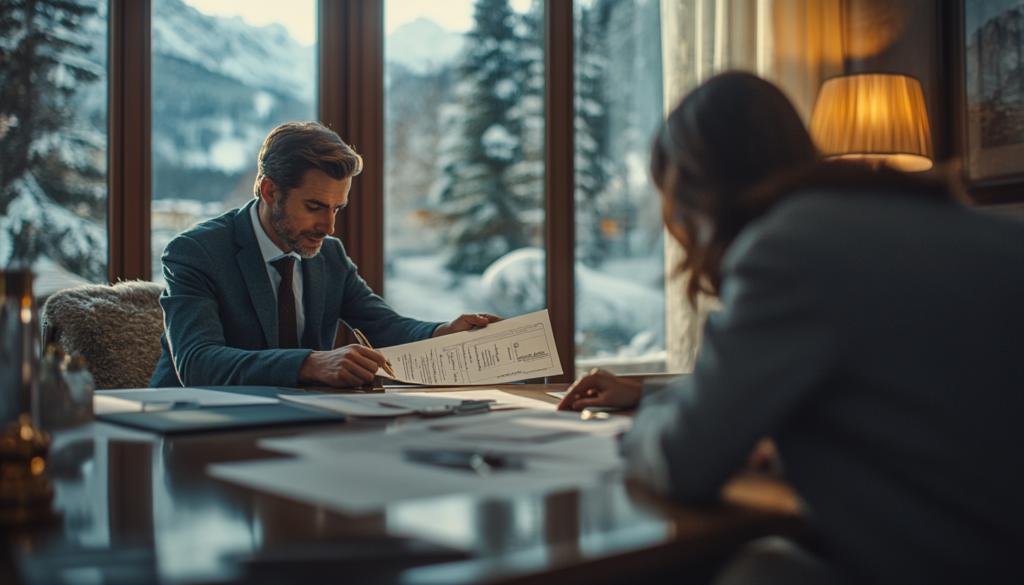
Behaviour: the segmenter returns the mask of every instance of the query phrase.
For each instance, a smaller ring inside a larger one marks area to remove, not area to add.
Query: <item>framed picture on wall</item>
[[[1024,0],[962,0],[963,113],[964,171],[969,184],[1003,184],[1021,182],[1024,192]]]

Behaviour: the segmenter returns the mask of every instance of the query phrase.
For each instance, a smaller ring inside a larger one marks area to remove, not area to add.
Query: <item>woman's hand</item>
[[[587,407],[596,406],[627,408],[635,407],[639,403],[641,396],[641,388],[643,380],[639,378],[618,377],[604,370],[595,369],[575,382],[570,388],[558,407],[559,410],[573,410],[580,411]]]

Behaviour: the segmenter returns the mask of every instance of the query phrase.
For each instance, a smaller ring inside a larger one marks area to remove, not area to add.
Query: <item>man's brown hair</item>
[[[258,171],[254,187],[255,198],[260,198],[260,185],[264,177],[272,179],[280,189],[282,197],[286,198],[290,190],[301,185],[306,172],[312,169],[318,169],[333,179],[340,180],[357,175],[363,170],[362,158],[333,131],[319,122],[288,122],[277,127],[266,137],[258,157]]]

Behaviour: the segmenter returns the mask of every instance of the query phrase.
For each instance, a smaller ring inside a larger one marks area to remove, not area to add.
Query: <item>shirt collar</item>
[[[250,215],[252,220],[254,232],[258,241],[264,261],[268,263],[276,260],[285,256],[293,256],[300,262],[303,258],[295,251],[284,253],[280,249],[269,237],[266,233],[260,221],[258,210],[261,201],[257,200],[250,208]]]

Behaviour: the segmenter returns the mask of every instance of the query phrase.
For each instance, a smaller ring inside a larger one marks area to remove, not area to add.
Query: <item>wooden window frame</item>
[[[339,218],[338,235],[368,285],[379,294],[384,293],[384,111],[383,107],[384,35],[384,0],[324,0],[319,1],[318,73],[318,110],[320,119],[356,148],[364,158],[364,170],[353,184],[350,205]],[[108,196],[109,280],[152,279],[150,214],[152,190],[151,147],[151,30],[152,0],[110,0],[108,44],[109,58]],[[566,383],[574,378],[575,356],[574,208],[573,1],[566,0],[545,1],[545,106],[546,278],[547,304],[564,374],[549,381]]]
[[[151,0],[110,0],[108,26],[108,277],[111,282],[134,279],[150,280],[152,276],[151,255],[150,205],[152,188],[151,161]]]

